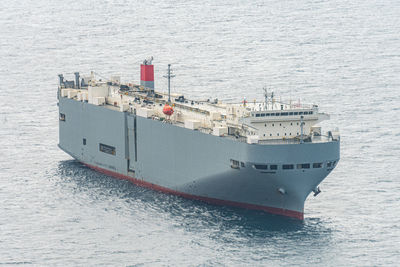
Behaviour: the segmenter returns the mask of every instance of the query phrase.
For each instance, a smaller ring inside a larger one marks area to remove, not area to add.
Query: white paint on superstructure
[[[169,97],[166,94],[152,91],[139,85],[131,84],[121,84],[120,77],[116,76],[109,81],[98,81],[92,76],[88,88],[74,89],[61,88],[61,97],[75,98],[79,101],[85,101],[97,105],[103,105],[124,112],[132,112],[136,109],[136,114],[143,117],[162,120],[172,124],[194,130],[200,130],[218,136],[245,137],[248,143],[256,143],[260,141],[277,140],[303,139],[308,137],[322,135],[321,128],[314,125],[330,117],[326,114],[319,113],[318,106],[297,103],[276,101],[274,97],[265,95],[265,102],[249,102],[245,100],[241,103],[223,103],[219,101],[201,101],[189,100],[178,94],[171,95],[171,102],[174,112],[172,116],[165,115],[162,110]],[[301,125],[303,121],[303,136],[301,136]],[[340,134],[335,132],[335,137]]]

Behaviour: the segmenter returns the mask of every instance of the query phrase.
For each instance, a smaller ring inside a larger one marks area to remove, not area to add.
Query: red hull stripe
[[[249,209],[256,210],[261,210],[270,213],[290,217],[302,220],[304,219],[304,214],[301,212],[289,210],[278,208],[264,206],[245,203],[236,202],[227,200],[223,200],[212,198],[200,196],[192,195],[170,189],[154,184],[131,177],[115,172],[98,167],[83,163],[85,165],[92,169],[110,176],[112,176],[118,179],[128,180],[137,185],[148,188],[158,191],[175,195],[190,199],[198,200],[209,203],[220,205],[228,206],[232,206]]]

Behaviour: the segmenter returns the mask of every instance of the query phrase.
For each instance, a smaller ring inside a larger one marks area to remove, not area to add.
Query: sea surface
[[[1,0],[0,8],[0,265],[69,266],[400,266],[400,0],[345,0],[249,1],[240,0],[196,1],[141,1]],[[170,62],[176,76],[172,81],[172,91],[198,98],[215,98],[230,101],[261,99],[264,86],[283,99],[319,104],[321,111],[331,114],[331,119],[321,125],[328,130],[338,126],[341,132],[341,160],[336,169],[321,184],[322,193],[316,197],[310,196],[306,203],[304,222],[254,211],[210,205],[152,191],[98,173],[78,163],[58,148],[57,74],[62,73],[71,81],[76,70],[84,74],[93,70],[101,77],[120,75],[123,81],[139,81],[139,64],[148,56],[154,56],[156,89],[166,91],[165,69]]]

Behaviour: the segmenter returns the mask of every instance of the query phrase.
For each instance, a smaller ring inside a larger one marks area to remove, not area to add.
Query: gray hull
[[[130,180],[134,183],[161,191],[210,202],[262,210],[277,214],[303,219],[304,203],[310,193],[330,172],[335,165],[328,167],[324,163],[322,168],[312,168],[313,163],[339,161],[340,142],[336,141],[296,144],[273,144],[265,145],[244,143],[230,138],[215,136],[131,114],[66,98],[59,98],[59,111],[66,116],[59,124],[59,147],[79,161],[99,171],[116,177]],[[301,164],[310,163],[311,169],[282,169],[282,164]],[[253,168],[254,164],[277,164],[277,170],[262,170]],[[101,151],[100,143],[115,149],[113,153]],[[241,162],[239,168],[231,168],[231,159]]]

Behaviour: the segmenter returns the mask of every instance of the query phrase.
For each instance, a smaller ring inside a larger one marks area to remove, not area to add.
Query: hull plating
[[[230,139],[206,134],[150,119],[135,116],[107,108],[60,97],[59,108],[61,113],[65,114],[65,121],[60,121],[60,147],[76,159],[97,170],[115,177],[129,180],[139,185],[185,197],[220,204],[262,210],[272,213],[303,219],[304,201],[310,193],[332,170],[325,167],[319,168],[283,170],[281,165],[335,161],[339,160],[339,142],[269,145],[259,145],[249,144]],[[252,167],[256,164],[278,164],[278,170],[258,170]],[[105,153],[99,150],[100,143],[116,148],[114,154]],[[241,163],[239,168],[231,169],[231,160],[236,160]]]

